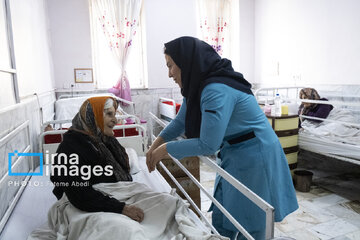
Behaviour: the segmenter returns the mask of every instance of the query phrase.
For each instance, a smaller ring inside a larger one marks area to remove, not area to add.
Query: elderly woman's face
[[[178,84],[180,88],[182,88],[181,75],[181,69],[177,66],[173,60],[169,55],[165,54],[166,64],[169,70],[169,74],[168,72],[169,78],[173,78],[174,82]]]
[[[307,97],[306,94],[302,93],[301,93],[300,95],[300,99],[309,99],[308,95]],[[311,103],[307,103],[303,102],[304,107],[307,108],[311,106],[312,104]]]
[[[117,121],[116,117],[115,116],[116,112],[114,107],[109,108],[105,109],[104,110],[104,134],[108,136],[112,136],[114,135],[113,131],[113,127],[116,125]]]

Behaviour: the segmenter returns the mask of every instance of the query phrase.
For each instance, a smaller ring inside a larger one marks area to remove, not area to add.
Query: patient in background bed
[[[57,153],[65,155],[69,161],[65,162],[59,154],[54,158],[54,165],[59,167],[64,167],[68,170],[68,174],[63,174],[63,169],[55,171],[51,179],[55,186],[53,192],[58,199],[65,193],[71,204],[82,211],[91,212],[110,212],[123,214],[140,223],[144,217],[144,213],[142,209],[131,205],[127,205],[92,188],[92,186],[99,183],[109,183],[121,181],[133,181],[130,173],[129,160],[124,148],[122,147],[113,135],[113,128],[117,122],[115,115],[118,103],[113,97],[94,97],[86,100],[82,105],[79,111],[73,119],[71,128],[64,135],[62,143],[58,146]],[[75,169],[75,167],[79,167],[80,171],[76,174],[71,174],[71,169]],[[77,163],[74,153],[78,156]],[[70,159],[74,159],[72,163]]]
[[[326,119],[333,107],[333,106],[329,104],[324,104],[306,103],[302,103],[299,108],[298,114],[313,117],[321,118]],[[304,88],[300,90],[299,95],[300,99],[318,100],[329,101],[325,98],[321,98],[316,90],[312,88]],[[299,127],[301,127],[301,123],[305,120],[304,119],[300,117]],[[321,122],[320,120],[316,120],[306,119],[310,121]]]
[[[45,127],[44,132],[49,131],[50,131],[54,130],[52,126],[49,124]]]

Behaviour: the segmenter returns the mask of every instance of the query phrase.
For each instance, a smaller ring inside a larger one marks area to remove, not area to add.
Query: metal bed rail
[[[200,160],[209,166],[239,191],[243,194],[250,200],[253,202],[266,213],[266,239],[274,239],[274,208],[269,204],[244,185],[221,168],[209,158],[204,156],[199,156]],[[210,194],[206,190],[190,172],[182,165],[180,161],[174,158],[170,155],[171,158],[187,175],[201,190],[219,209],[234,225],[247,239],[254,239],[228,211]],[[160,161],[160,165],[164,170],[170,177],[179,188],[186,198],[194,208],[209,227],[216,233],[218,233],[211,224],[207,220],[207,219],[185,191],[164,165]],[[165,127],[166,125],[163,121],[150,112],[151,120],[155,120],[160,126]],[[152,121],[150,121],[150,126],[151,138],[152,142],[155,138],[153,132],[153,128]]]
[[[270,87],[260,88],[256,90],[255,89],[254,95],[257,100],[258,100],[261,95],[259,94],[262,92],[266,92],[266,95],[264,96],[270,96],[275,97],[279,90],[285,90],[286,92],[286,98],[290,98],[289,95],[290,91],[292,90],[296,90],[296,97],[297,97],[299,92],[302,88],[306,88],[303,86],[292,86],[290,87]],[[269,92],[271,92],[271,95],[269,95]]]
[[[135,107],[135,103],[131,101],[118,97],[111,93],[85,93],[81,94],[63,94],[58,97],[58,100],[63,99],[81,97],[88,97],[105,96],[111,96],[115,98],[122,103],[127,105],[131,106],[132,112],[132,114],[135,114],[136,112]]]

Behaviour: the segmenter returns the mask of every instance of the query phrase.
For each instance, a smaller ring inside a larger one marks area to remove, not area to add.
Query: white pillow
[[[132,175],[137,173],[141,170],[139,165],[138,158],[136,151],[132,148],[125,148],[127,154],[129,159],[130,170],[130,174],[132,174]]]

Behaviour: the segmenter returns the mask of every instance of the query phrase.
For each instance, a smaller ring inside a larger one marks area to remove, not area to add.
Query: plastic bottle
[[[274,100],[275,110],[275,116],[281,116],[282,113],[281,108],[281,99],[279,93],[277,93]]]

